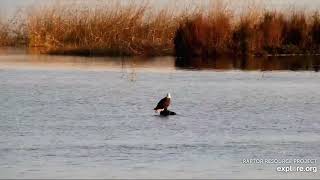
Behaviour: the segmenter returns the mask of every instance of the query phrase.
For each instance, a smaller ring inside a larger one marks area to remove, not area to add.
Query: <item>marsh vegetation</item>
[[[0,46],[24,46],[37,52],[48,54],[65,54],[93,56],[158,56],[175,55],[181,57],[211,57],[227,55],[237,55],[242,56],[253,55],[257,56],[266,55],[289,54],[320,54],[320,13],[292,9],[283,11],[251,8],[241,13],[234,12],[227,3],[222,1],[204,9],[199,7],[188,6],[185,10],[178,11],[168,8],[155,9],[149,6],[148,0],[141,4],[131,3],[124,4],[116,1],[109,1],[107,5],[92,7],[65,5],[53,5],[28,9],[20,15],[8,20],[2,18],[0,22]]]

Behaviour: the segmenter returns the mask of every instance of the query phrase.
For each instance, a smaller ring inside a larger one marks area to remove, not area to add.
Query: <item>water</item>
[[[178,63],[172,58],[158,58],[151,60],[131,60],[53,56],[28,56],[13,54],[0,56],[0,178],[320,178],[319,172],[294,172],[288,173],[276,172],[276,164],[242,164],[244,158],[304,158],[320,160],[319,123],[320,105],[320,74],[313,71],[270,71],[208,70],[198,71],[180,66],[176,67]],[[167,92],[171,92],[173,103],[171,109],[179,114],[176,116],[162,118],[155,114],[152,109]],[[309,166],[320,167],[318,163]]]

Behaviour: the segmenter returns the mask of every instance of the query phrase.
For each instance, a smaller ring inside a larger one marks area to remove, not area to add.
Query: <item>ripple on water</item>
[[[0,106],[0,160],[0,173],[0,178],[16,176],[27,177],[78,177],[79,173],[86,177],[108,178],[113,177],[148,177],[144,172],[161,177],[191,177],[218,178],[229,177],[230,173],[246,178],[243,172],[256,174],[261,172],[266,177],[288,178],[279,174],[275,174],[272,167],[265,166],[250,168],[241,167],[241,159],[253,157],[291,157],[320,157],[319,131],[320,123],[316,121],[320,112],[320,98],[319,74],[304,72],[266,72],[263,79],[260,72],[243,72],[239,71],[219,72],[173,71],[170,76],[165,72],[137,72],[137,81],[133,82],[122,79],[118,71],[101,71],[97,72],[72,70],[20,70],[0,70],[0,102],[6,102],[4,106]],[[169,91],[173,95],[173,103],[171,109],[180,115],[167,118],[156,117],[152,109],[157,101]],[[308,174],[302,174],[303,178],[309,178]],[[8,172],[5,167],[12,167]],[[295,177],[289,174],[289,178]]]

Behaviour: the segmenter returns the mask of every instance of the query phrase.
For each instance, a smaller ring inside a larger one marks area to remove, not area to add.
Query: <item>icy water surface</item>
[[[230,70],[226,71],[208,70],[203,71],[187,70],[176,66],[175,62],[167,58],[148,61],[157,68],[145,67],[143,61],[125,64],[114,61],[105,62],[99,58],[90,62],[69,57],[59,58],[64,60],[49,61],[58,57],[47,57],[39,61],[32,56],[12,55],[0,57],[0,178],[320,178],[319,172],[276,172],[277,167],[287,165],[271,164],[243,164],[243,159],[253,158],[266,159],[316,159],[320,157],[320,137],[319,133],[320,123],[320,74],[313,71],[278,71],[270,72]],[[167,92],[171,92],[173,103],[171,109],[179,115],[165,118],[157,116],[152,110],[156,104]],[[318,163],[301,166],[320,167]],[[295,167],[300,165],[290,164]]]

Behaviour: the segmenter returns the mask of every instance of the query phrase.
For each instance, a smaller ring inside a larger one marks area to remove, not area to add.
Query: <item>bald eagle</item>
[[[160,100],[156,107],[153,109],[157,112],[167,111],[167,110],[171,103],[171,96],[169,92],[166,97]]]

